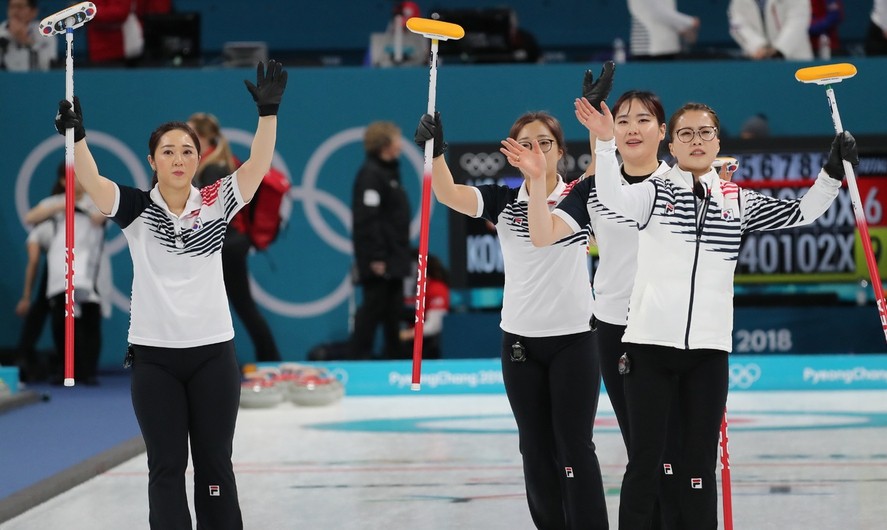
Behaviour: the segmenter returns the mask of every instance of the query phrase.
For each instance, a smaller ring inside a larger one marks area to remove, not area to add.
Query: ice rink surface
[[[526,505],[516,430],[505,395],[424,395],[420,392],[397,396],[347,396],[333,406],[301,407],[286,403],[267,409],[240,409],[234,458],[245,529],[333,528],[338,529],[533,529]],[[887,391],[731,391],[728,403],[734,522],[735,529],[812,529],[871,530],[887,528]],[[1,525],[2,530],[64,529],[77,530],[148,528],[146,456],[140,455]],[[594,439],[604,475],[611,529],[616,527],[620,483],[627,458],[608,399],[602,396]]]

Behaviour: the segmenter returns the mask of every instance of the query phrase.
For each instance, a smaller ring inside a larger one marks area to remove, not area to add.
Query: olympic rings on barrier
[[[459,159],[459,167],[469,175],[474,178],[488,177],[488,178],[497,176],[506,166],[506,159],[500,152],[488,153],[480,152],[476,153],[468,152],[461,155]],[[573,172],[578,168],[584,171],[591,162],[591,154],[585,154],[581,155],[577,158],[569,154],[565,154],[562,161],[563,169],[568,172]]]
[[[497,152],[493,153],[466,153],[461,156],[459,160],[459,166],[471,176],[476,178],[479,177],[491,177],[496,175],[505,167],[506,163],[505,157],[500,153]]]
[[[350,264],[353,252],[350,234],[340,235],[329,225],[320,212],[320,206],[325,207],[336,216],[342,226],[352,227],[351,208],[336,196],[317,187],[323,165],[336,151],[351,143],[362,143],[365,127],[354,127],[339,132],[331,136],[319,145],[308,160],[300,183],[295,181],[281,158],[276,155],[273,163],[286,175],[293,184],[288,196],[294,201],[301,201],[308,222],[317,236],[332,248],[347,256],[348,265],[341,281],[333,291],[316,300],[305,302],[290,302],[277,297],[266,290],[251,276],[250,280],[252,291],[257,303],[275,313],[290,317],[307,317],[320,315],[330,311],[348,299],[353,289]],[[421,184],[423,176],[423,155],[409,138],[403,137],[403,155],[412,163]],[[245,131],[225,128],[223,132],[231,143],[238,143],[248,147],[252,143],[253,134]],[[412,238],[419,233],[422,212],[417,208],[409,230]]]
[[[760,379],[762,371],[759,365],[755,363],[744,364],[730,363],[729,368],[729,388],[747,389],[751,387],[754,383]]]
[[[27,231],[31,228],[24,222],[24,216],[31,207],[29,203],[29,190],[36,171],[41,162],[52,156],[62,160],[64,156],[64,136],[52,135],[38,145],[28,154],[18,172],[15,189],[15,201],[16,209],[22,228]],[[91,129],[89,135],[90,146],[104,148],[121,161],[134,181],[136,187],[145,189],[150,185],[150,181],[141,159],[132,152],[127,145],[111,135]],[[111,295],[113,305],[128,314],[130,307],[130,297],[119,290],[114,284]],[[126,240],[121,232],[118,236],[106,242],[105,249],[109,257],[126,248]],[[57,150],[62,150],[61,155],[57,154]],[[131,290],[127,287],[126,294]]]

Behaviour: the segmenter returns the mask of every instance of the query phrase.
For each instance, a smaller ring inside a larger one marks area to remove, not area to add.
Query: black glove
[[[586,70],[583,82],[583,95],[591,104],[596,110],[601,111],[601,103],[608,97],[613,85],[613,77],[615,69],[615,63],[612,61],[606,61],[603,66],[600,75],[596,82],[593,79],[593,74],[591,70]]]
[[[829,176],[840,181],[846,176],[842,160],[846,160],[854,166],[859,165],[859,160],[856,142],[855,138],[848,132],[844,132],[836,135],[832,143],[827,162],[824,164],[824,169]]]
[[[267,74],[265,71],[265,67],[261,61],[257,66],[257,81],[255,85],[248,80],[244,80],[245,85],[251,94],[257,105],[260,116],[276,115],[287,83],[288,73],[283,70],[280,62],[269,60],[267,64]]]
[[[443,138],[443,129],[439,112],[435,112],[434,119],[428,114],[424,114],[421,118],[415,133],[414,140],[419,147],[424,149],[426,142],[433,139],[434,141],[432,155],[433,158],[437,158],[446,152],[448,147]]]
[[[82,112],[78,96],[73,96],[73,108],[71,102],[63,99],[59,103],[58,115],[55,118],[55,126],[60,135],[66,135],[66,129],[70,128],[74,128],[74,141],[78,142],[87,136],[83,124]]]

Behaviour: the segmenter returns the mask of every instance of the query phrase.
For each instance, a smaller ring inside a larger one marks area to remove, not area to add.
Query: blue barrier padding
[[[837,355],[764,355],[752,356],[732,355],[730,363],[730,390],[887,390],[887,355]],[[500,359],[468,359],[464,360],[436,360],[423,362],[419,391],[411,391],[412,361],[366,361],[305,363],[325,368],[345,383],[346,395],[355,396],[486,394],[504,393]]]

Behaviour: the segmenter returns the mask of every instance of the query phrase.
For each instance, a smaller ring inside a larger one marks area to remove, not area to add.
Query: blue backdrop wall
[[[424,68],[377,70],[357,68],[319,69],[291,69],[288,90],[281,108],[276,163],[293,178],[293,213],[288,229],[273,247],[250,258],[259,298],[287,359],[302,359],[312,344],[346,337],[348,320],[350,249],[350,195],[352,178],[363,157],[360,141],[361,127],[376,119],[398,122],[408,140],[403,162],[404,178],[413,205],[420,203],[421,153],[410,142],[417,118],[425,111],[428,75]],[[257,119],[255,107],[241,80],[255,75],[251,69],[153,70],[83,70],[76,71],[75,90],[83,102],[85,122],[93,151],[105,176],[146,187],[150,177],[145,159],[149,132],[162,121],[187,118],[193,111],[215,112],[243,157]],[[21,219],[26,210],[49,192],[57,163],[63,159],[63,139],[54,132],[52,122],[58,101],[64,94],[64,73],[14,74],[0,72],[0,122],[2,129],[0,239],[4,272],[0,278],[0,347],[14,347],[22,321],[12,311],[21,293],[27,229]],[[786,63],[707,62],[654,65],[624,64],[618,68],[614,95],[630,88],[652,88],[658,92],[669,110],[691,99],[709,103],[720,113],[727,133],[737,131],[745,117],[760,111],[768,114],[774,134],[819,136],[832,134],[823,88],[798,84],[793,77],[800,64]],[[582,141],[587,135],[573,116],[572,103],[579,91],[585,64],[507,66],[444,66],[439,72],[438,101],[449,142],[483,142],[495,149],[515,117],[528,110],[547,109],[562,119],[568,140]],[[873,95],[883,93],[887,59],[858,59],[859,76],[837,87],[844,125],[856,134],[885,134],[884,108]],[[104,323],[103,366],[118,366],[125,343],[131,275],[130,257],[118,228],[109,229],[107,249],[113,254],[115,312]],[[447,260],[447,218],[443,207],[435,206],[431,224],[431,251]],[[237,322],[237,345],[242,359],[252,359],[251,345]]]

